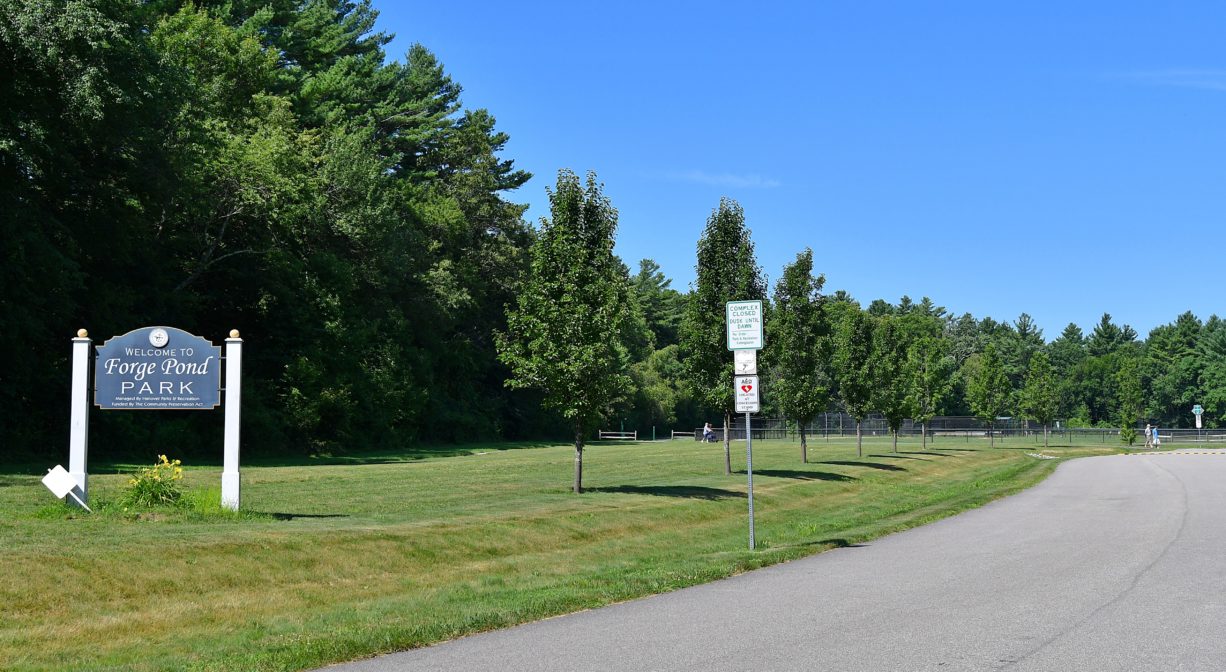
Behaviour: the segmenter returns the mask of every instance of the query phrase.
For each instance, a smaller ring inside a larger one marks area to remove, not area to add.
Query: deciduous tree
[[[873,318],[852,304],[851,308],[842,312],[841,319],[835,329],[834,370],[838,386],[839,398],[845,410],[856,421],[857,448],[858,455],[862,457],[862,423],[869,411],[872,400],[873,382],[872,358],[873,354]]]
[[[909,384],[909,401],[915,421],[921,423],[922,445],[926,451],[928,425],[939,411],[945,398],[952,388],[955,369],[953,358],[949,353],[949,342],[937,336],[924,336],[913,342],[908,350],[905,375]]]
[[[536,388],[544,392],[543,404],[557,411],[571,423],[575,447],[574,492],[582,493],[583,450],[586,438],[611,411],[611,407],[630,391],[626,352],[620,334],[629,317],[628,281],[622,264],[613,254],[617,214],[592,172],[588,174],[585,187],[574,173],[564,170],[559,173],[556,189],[550,193],[552,219],[542,220],[540,233],[531,251],[532,264],[515,306],[507,312],[507,331],[498,338],[500,357],[513,371],[506,385],[515,388]]]
[[[796,257],[794,262],[785,266],[775,288],[771,319],[767,324],[768,357],[772,373],[771,395],[784,417],[796,422],[799,428],[802,462],[807,462],[806,425],[827,406],[830,395],[828,373],[829,365],[828,328],[824,319],[821,292],[825,276],[813,276],[813,252],[807,249]]]
[[[990,445],[994,447],[994,422],[1008,407],[1011,390],[1008,378],[1004,371],[1002,362],[993,344],[989,343],[979,358],[974,374],[968,385],[968,397],[974,413],[989,424]]]
[[[1059,395],[1053,368],[1047,355],[1042,352],[1037,352],[1031,358],[1021,393],[1021,406],[1024,416],[1042,424],[1044,428],[1044,448],[1048,447],[1049,424],[1055,419],[1059,406]]]
[[[696,281],[687,304],[680,345],[688,383],[695,397],[710,409],[722,412],[724,423],[724,458],[725,474],[731,474],[730,426],[734,408],[733,383],[733,354],[727,349],[725,305],[728,301],[766,299],[766,284],[755,258],[754,248],[741,206],[736,201],[724,198],[710,216],[697,246]]]

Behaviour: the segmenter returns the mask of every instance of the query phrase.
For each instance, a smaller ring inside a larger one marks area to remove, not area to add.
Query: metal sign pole
[[[746,421],[747,461],[748,493],[749,529],[749,550],[755,550],[754,508],[753,491],[752,450],[751,414],[747,411],[745,415]]]

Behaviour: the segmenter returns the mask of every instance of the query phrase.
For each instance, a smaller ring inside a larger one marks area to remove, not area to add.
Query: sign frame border
[[[764,312],[763,300],[759,299],[752,299],[748,300],[743,300],[729,301],[725,302],[725,335],[726,347],[728,351],[747,350],[758,350],[763,349],[765,345],[764,330],[765,317]],[[736,348],[732,347],[731,339],[732,333],[729,315],[731,308],[734,304],[750,304],[753,303],[758,304],[759,323],[758,334],[758,341],[760,345],[756,347]]]

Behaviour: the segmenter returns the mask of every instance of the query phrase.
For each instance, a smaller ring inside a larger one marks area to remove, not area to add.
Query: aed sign
[[[760,404],[758,376],[738,376],[734,377],[735,411],[740,412],[755,413],[760,411]]]
[[[98,346],[95,362],[95,404],[103,410],[162,410],[177,409],[210,410],[220,405],[221,348],[202,338],[173,327],[146,327],[113,338]]]

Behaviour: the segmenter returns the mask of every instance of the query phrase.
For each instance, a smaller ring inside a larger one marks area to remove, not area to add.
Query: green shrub
[[[182,499],[183,493],[181,486],[183,471],[180,460],[170,460],[164,455],[159,455],[159,461],[151,467],[142,469],[130,479],[121,499],[123,505],[139,507],[176,504]]]

